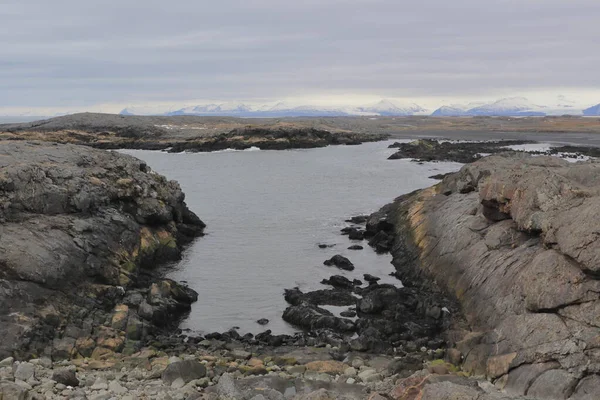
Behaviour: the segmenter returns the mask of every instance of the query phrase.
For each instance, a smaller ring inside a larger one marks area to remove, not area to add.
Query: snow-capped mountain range
[[[420,114],[426,114],[427,110],[416,104],[412,103],[400,105],[385,99],[373,104],[355,107],[346,106],[342,107],[329,107],[305,105],[294,106],[284,102],[279,102],[274,105],[264,105],[256,106],[239,103],[233,103],[211,104],[190,106],[178,109],[171,109],[158,112],[154,109],[131,107],[121,110],[120,115],[163,115],[170,116],[181,115],[259,117],[328,116],[381,115],[406,116]]]
[[[262,117],[359,116],[409,116],[413,115],[450,116],[518,116],[573,115],[583,115],[587,116],[600,115],[600,105],[587,108],[563,96],[558,96],[552,104],[542,105],[535,104],[523,97],[509,97],[490,102],[472,103],[465,105],[455,104],[443,105],[432,112],[417,104],[413,103],[400,104],[390,100],[385,99],[373,104],[361,106],[352,106],[330,107],[306,105],[296,106],[283,102],[279,102],[273,105],[250,105],[242,103],[216,103],[190,106],[181,108],[129,107],[122,110],[120,114],[125,115],[160,115],[167,116],[186,115],[209,116]]]
[[[435,110],[431,115],[434,116],[534,116],[557,115],[569,114],[570,115],[582,115],[583,111],[583,107],[576,104],[575,102],[567,100],[564,96],[559,96],[554,104],[548,105],[538,105],[531,102],[527,99],[523,97],[517,97],[505,98],[489,103],[480,104],[458,105],[443,106]]]

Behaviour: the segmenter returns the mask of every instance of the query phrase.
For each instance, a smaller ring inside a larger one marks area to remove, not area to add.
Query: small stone
[[[1,361],[0,362],[0,367],[7,367],[12,366],[13,362],[14,364],[14,359],[13,357],[9,357],[7,358],[6,358]]]
[[[289,374],[296,375],[300,375],[305,373],[306,371],[306,366],[302,365],[297,365],[295,366],[291,366],[286,368],[286,369]]]
[[[380,377],[377,373],[375,369],[370,368],[366,368],[358,374],[358,376],[361,380],[363,382],[370,382],[374,380],[378,380],[376,378]]]
[[[184,387],[185,385],[185,381],[181,378],[177,378],[176,380],[171,383],[171,388],[174,389],[179,389]]]
[[[109,383],[108,388],[109,391],[118,395],[122,395],[128,392],[128,390],[124,387],[118,382],[118,381],[114,380]]]
[[[167,367],[162,374],[162,379],[164,383],[170,386],[177,378],[181,378],[185,384],[193,380],[202,378],[206,376],[207,371],[205,366],[196,360],[187,360],[185,361],[176,362],[169,365]]]
[[[79,386],[79,381],[76,376],[75,372],[70,370],[64,369],[54,371],[52,376],[52,380],[65,385],[75,387]]]
[[[205,377],[198,380],[197,381],[197,386],[204,388],[208,387],[211,381],[210,382],[210,378],[206,377]]]
[[[320,373],[324,373],[332,375],[342,374],[347,367],[347,365],[337,361],[314,361],[306,364],[306,370]]]
[[[346,382],[348,384],[352,384],[356,383],[356,379],[355,379],[351,377],[347,379]]]
[[[0,398],[5,399],[9,399],[24,400],[27,395],[27,390],[21,387],[16,383],[4,381],[0,381]]]
[[[108,383],[106,379],[102,377],[98,377],[95,381],[93,385],[91,387],[92,390],[107,390],[108,388]]]
[[[357,376],[357,370],[353,367],[349,367],[344,370],[344,375],[351,377]]]
[[[240,349],[236,349],[230,352],[230,356],[235,358],[237,359],[241,359],[246,360],[251,358],[252,357],[252,353]]]
[[[257,319],[257,323],[260,325],[267,325],[269,323],[269,319],[264,318],[262,318],[258,320]]]
[[[364,367],[364,362],[363,360],[359,358],[355,358],[352,362],[351,364],[353,368],[360,369],[363,365]]]
[[[55,386],[56,389],[60,391],[64,390],[66,389],[66,385],[65,385],[61,383],[57,383]]]
[[[14,373],[15,380],[16,379],[20,379],[18,380],[26,381],[29,379],[34,377],[35,370],[35,366],[32,364],[28,362],[21,362],[17,367]]]
[[[263,367],[264,365],[263,361],[259,359],[255,358],[250,358],[252,359],[248,360],[247,365],[251,367]]]

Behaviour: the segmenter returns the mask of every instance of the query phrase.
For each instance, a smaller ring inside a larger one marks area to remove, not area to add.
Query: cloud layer
[[[193,99],[248,100],[267,101],[282,98],[326,98],[330,96],[372,96],[396,98],[462,98],[503,95],[512,92],[560,91],[600,93],[598,38],[600,34],[600,2],[593,0],[453,0],[423,0],[418,2],[393,0],[258,0],[209,2],[205,0],[147,1],[0,0],[0,108],[67,107],[87,108],[99,104],[140,104],[158,102],[182,102]]]

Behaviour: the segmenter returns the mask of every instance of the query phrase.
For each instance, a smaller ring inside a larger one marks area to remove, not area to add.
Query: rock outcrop
[[[161,327],[168,325],[180,312],[188,310],[197,296],[195,292],[173,281],[161,279],[152,271],[159,263],[179,259],[183,245],[203,233],[204,223],[186,207],[183,194],[178,184],[155,173],[142,161],[130,156],[78,146],[32,142],[0,141],[0,338],[0,359],[10,355],[20,358],[45,355],[57,359],[80,355],[101,358],[102,354],[134,348]]]
[[[487,141],[483,142],[441,141],[433,139],[421,139],[406,143],[396,142],[388,147],[399,149],[387,159],[404,159],[408,158],[423,162],[430,161],[449,161],[463,163],[469,163],[475,161],[485,155],[493,154],[507,151],[507,146],[530,144],[535,142],[519,140]]]
[[[373,215],[367,223],[367,231],[372,235],[381,232],[395,237],[391,251],[397,274],[407,286],[437,286],[458,299],[471,329],[448,334],[454,344],[453,355],[462,355],[462,369],[476,375],[485,375],[509,394],[544,399],[595,399],[600,391],[600,240],[597,217],[600,210],[600,163],[591,161],[572,164],[556,158],[531,156],[512,153],[488,157],[463,167],[460,172],[447,176],[439,185],[403,196]]]
[[[276,120],[241,120],[234,118],[210,118],[185,116],[175,117],[128,116],[106,114],[80,113],[27,123],[0,125],[0,140],[37,140],[70,144],[76,144],[105,149],[126,149],[167,150],[173,152],[204,152],[231,149],[243,150],[253,147],[272,150],[324,147],[330,145],[351,145],[388,139],[388,135],[369,131],[365,133],[352,131],[347,129],[329,129],[313,122],[309,124],[293,121],[280,123]]]

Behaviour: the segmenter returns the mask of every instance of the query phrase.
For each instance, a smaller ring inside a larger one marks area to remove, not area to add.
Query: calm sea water
[[[207,223],[206,236],[195,241],[186,251],[182,261],[175,265],[170,273],[171,278],[185,281],[199,293],[199,299],[182,327],[200,332],[225,331],[237,325],[241,333],[262,331],[267,328],[276,333],[287,333],[295,331],[280,318],[286,306],[283,296],[283,289],[298,286],[303,290],[325,288],[319,281],[334,274],[362,279],[362,274],[368,273],[381,277],[383,281],[400,284],[396,279],[387,275],[393,271],[390,255],[377,255],[364,243],[365,250],[353,251],[346,248],[354,243],[338,232],[347,224],[343,221],[350,216],[373,212],[399,195],[436,183],[427,176],[459,169],[460,163],[427,163],[422,165],[406,160],[386,160],[394,150],[387,148],[391,141],[351,146],[332,146],[320,149],[281,151],[233,151],[173,154],[147,151],[125,151],[144,160],[156,171],[178,181],[185,192],[187,205]],[[356,266],[356,271],[348,272],[324,266],[323,261],[338,253],[347,256]],[[271,322],[263,328],[254,321],[267,317]],[[319,249],[317,243],[335,244],[333,248]]]

